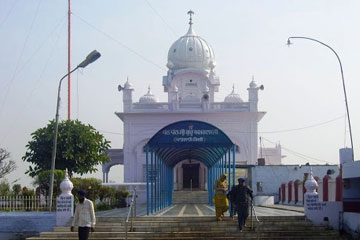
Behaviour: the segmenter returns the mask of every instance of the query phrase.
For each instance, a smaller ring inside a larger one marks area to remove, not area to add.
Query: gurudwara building
[[[258,86],[253,79],[249,79],[248,96],[241,97],[234,88],[220,103],[215,101],[215,95],[218,91],[221,83],[220,78],[215,71],[216,67],[215,53],[211,45],[194,31],[191,13],[188,31],[172,44],[168,52],[167,65],[168,71],[162,79],[163,88],[168,97],[167,102],[159,102],[149,87],[148,92],[137,101],[132,98],[134,89],[128,79],[124,85],[119,87],[123,95],[123,112],[115,112],[123,123],[124,129],[123,149],[108,153],[113,161],[103,166],[104,182],[108,182],[108,173],[111,166],[117,164],[124,164],[124,183],[143,183],[147,181],[146,168],[146,144],[158,133],[168,126],[174,126],[178,123],[185,123],[186,127],[182,131],[192,130],[194,122],[214,127],[213,131],[220,132],[233,143],[233,155],[237,165],[256,165],[258,160],[258,124],[266,112],[258,111],[258,91],[264,89],[262,85]],[[184,148],[169,158],[174,159],[171,165],[173,177],[173,190],[184,190],[190,188],[194,190],[207,190],[208,182],[208,164],[203,160],[200,153],[192,148]],[[191,145],[203,141],[204,136],[190,138],[171,138],[179,144],[185,142]],[[204,129],[203,134],[209,134]]]

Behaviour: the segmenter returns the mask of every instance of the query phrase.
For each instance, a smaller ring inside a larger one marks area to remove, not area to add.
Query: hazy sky
[[[161,101],[167,101],[167,95],[163,92],[162,76],[166,74],[167,53],[172,43],[188,31],[188,9],[195,11],[193,18],[194,30],[214,48],[217,64],[216,71],[220,78],[220,90],[215,99],[221,102],[231,91],[233,83],[244,100],[248,99],[246,88],[254,74],[256,83],[265,85],[265,90],[259,93],[259,110],[268,112],[259,124],[260,136],[264,137],[263,146],[273,148],[275,141],[283,145],[284,163],[301,164],[308,162],[313,164],[338,163],[338,149],[350,145],[346,124],[344,97],[339,66],[336,57],[329,49],[311,41],[297,40],[288,48],[285,44],[288,36],[307,36],[325,42],[337,51],[342,61],[347,89],[355,150],[355,158],[359,160],[360,122],[359,67],[360,47],[360,1],[303,0],[264,1],[214,1],[108,0],[104,1],[84,0],[72,0],[72,65],[76,66],[95,48],[103,55],[98,61],[72,75],[72,118],[77,118],[84,123],[92,125],[101,132],[112,142],[112,148],[122,148],[123,137],[122,121],[115,116],[114,111],[122,111],[122,93],[117,92],[117,85],[125,83],[127,75],[135,88],[134,101],[146,93],[148,84]],[[55,115],[58,80],[67,72],[67,0],[0,0],[0,147],[8,149],[19,168],[7,177],[11,182],[18,178],[22,184],[28,184],[33,180],[24,174],[29,165],[21,160],[31,133],[47,124]],[[60,119],[67,119],[67,83],[62,86],[62,105],[60,111]],[[110,180],[121,180],[122,169],[116,166],[110,173]],[[91,176],[102,178],[101,167],[98,173]]]

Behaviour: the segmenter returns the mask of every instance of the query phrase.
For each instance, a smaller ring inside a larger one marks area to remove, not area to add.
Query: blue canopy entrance
[[[213,187],[215,179],[219,178],[221,174],[228,173],[228,181],[229,187],[235,184],[235,145],[224,132],[209,123],[199,121],[189,120],[176,122],[165,127],[156,133],[149,141],[146,145],[146,162],[147,196],[147,213],[148,215],[172,204],[173,178],[173,169],[176,164],[185,159],[195,159],[203,163],[207,168],[207,180],[209,205],[213,205],[212,200],[214,194]]]

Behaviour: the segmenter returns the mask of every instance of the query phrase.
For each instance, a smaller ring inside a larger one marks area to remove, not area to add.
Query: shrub
[[[109,204],[105,202],[98,202],[100,203],[96,204],[96,208],[95,206],[96,211],[101,211],[113,209],[113,207]]]
[[[12,192],[14,196],[16,196],[20,195],[21,191],[21,185],[19,184],[14,184],[12,187]]]
[[[41,172],[35,177],[33,184],[39,186],[40,189],[40,193],[46,196],[49,196],[50,180],[50,175],[51,171],[49,170],[45,170]],[[61,194],[60,185],[63,180],[64,180],[65,176],[65,171],[63,170],[55,170],[54,173],[54,178],[53,193],[55,198]]]
[[[119,208],[127,207],[126,199],[127,197],[130,193],[123,185],[121,188],[116,190],[114,196],[114,200],[112,202],[114,207]]]
[[[70,181],[72,181],[74,187],[72,191],[72,193],[77,199],[77,193],[79,190],[83,190],[87,192],[86,198],[90,199],[90,200],[94,201],[99,198],[100,190],[102,186],[101,184],[101,180],[94,178],[71,178]]]

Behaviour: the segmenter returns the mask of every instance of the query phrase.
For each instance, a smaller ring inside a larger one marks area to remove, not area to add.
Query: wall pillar
[[[332,178],[328,175],[325,175],[323,179],[323,200],[324,202],[329,201],[329,179],[330,179]]]
[[[293,187],[293,182],[291,181],[289,181],[287,185],[288,185],[288,201],[287,201],[289,205],[290,203],[293,199],[292,198],[293,193],[292,192],[293,190],[292,185]]]

